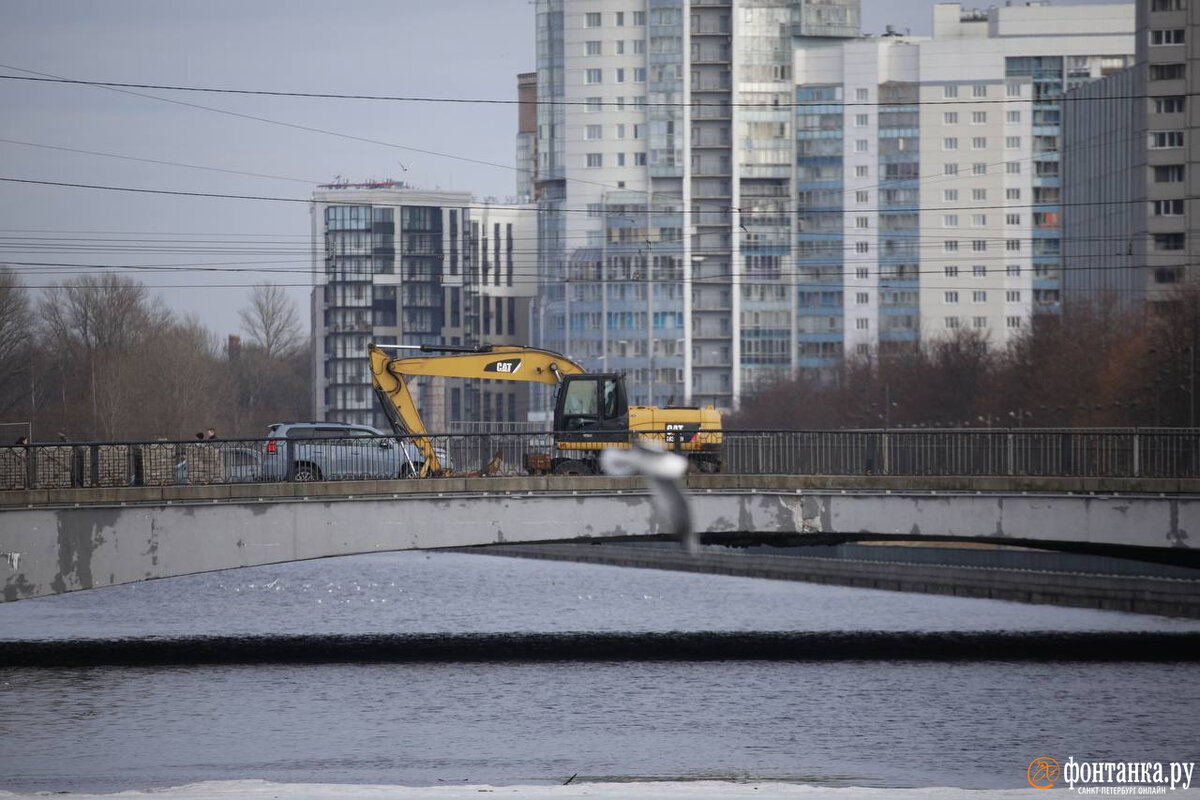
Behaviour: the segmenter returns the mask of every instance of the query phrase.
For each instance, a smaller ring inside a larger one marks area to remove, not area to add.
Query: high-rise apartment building
[[[538,0],[538,199],[544,345],[565,351],[591,368],[629,372],[631,402],[733,405],[745,379],[790,368],[792,185],[794,166],[792,73],[796,36],[852,36],[858,32],[858,0],[801,3],[782,0],[697,2],[650,0]]]
[[[782,374],[828,375],[848,355],[868,355],[970,327],[1001,343],[1038,311],[1056,312],[1060,296],[1059,126],[1063,91],[1126,66],[1133,50],[1131,6],[1007,6],[974,13],[951,3],[935,6],[933,39],[859,36],[858,0],[715,0],[538,0],[538,125],[539,273],[544,286],[537,314],[545,346],[563,350],[592,368],[629,372],[633,402],[713,403],[727,409],[758,382]]]
[[[1200,35],[1200,9],[1185,0],[1138,0],[1137,9],[1136,62],[1132,68],[1068,95],[1064,123],[1066,162],[1065,187],[1065,292],[1069,302],[1104,303],[1131,310],[1167,300],[1194,264],[1195,233],[1200,226],[1200,207],[1193,200],[1200,182],[1200,138],[1196,134],[1193,88],[1200,87],[1200,70],[1189,50]]]
[[[1032,4],[965,11],[954,3],[934,6],[932,39],[891,36],[862,39],[798,56],[797,170],[799,266],[798,339],[800,367],[821,375],[847,356],[870,357],[969,329],[1000,347],[1021,333],[1035,314],[1058,314],[1061,309],[1061,117],[1063,92],[1123,69],[1131,61],[1133,17],[1132,6],[1055,6]]]
[[[524,343],[530,339],[529,321],[535,263],[529,244],[534,237],[533,209],[527,206],[480,204],[463,192],[423,191],[390,181],[380,183],[327,185],[314,192],[312,226],[314,291],[311,304],[314,345],[314,408],[318,419],[388,427],[371,389],[366,356],[367,342],[389,345],[462,345]],[[527,391],[517,385],[421,378],[411,387],[430,431],[445,432],[466,421],[501,422],[525,420],[528,408]]]

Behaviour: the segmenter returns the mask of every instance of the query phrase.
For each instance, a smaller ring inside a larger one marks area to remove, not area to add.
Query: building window
[[[632,41],[633,47],[633,54],[645,54],[645,41],[641,39],[636,39]]]
[[[1149,147],[1152,149],[1167,149],[1182,148],[1184,145],[1184,131],[1180,130],[1172,131],[1154,131],[1149,134]]]
[[[1183,182],[1185,174],[1185,166],[1181,164],[1179,165],[1165,165],[1153,167],[1154,171],[1154,183],[1170,183]]]
[[[869,278],[869,269],[864,267],[856,268],[856,278],[865,280]]]
[[[646,80],[646,69],[643,67],[634,67],[634,82],[640,83],[644,83]]]
[[[986,124],[987,120],[987,112],[983,111],[972,112],[972,124]]]
[[[1006,163],[1006,174],[1021,174],[1021,163],[1019,162],[1011,161]]]
[[[1021,188],[1007,188],[1005,191],[1006,196],[1006,200],[1021,200]]]
[[[855,152],[864,153],[868,152],[869,144],[869,140],[865,139],[859,139],[855,141]]]
[[[634,153],[634,162],[635,166],[647,166],[647,157],[646,153],[642,152]]]
[[[987,145],[987,141],[986,137],[973,137],[971,146],[973,150],[977,150],[986,149]]]
[[[1156,251],[1181,251],[1185,249],[1185,233],[1162,233],[1153,235],[1153,246]]]
[[[1006,290],[1006,302],[1011,303],[1017,303],[1021,302],[1021,290]]]
[[[598,140],[602,138],[602,125],[598,124],[590,124],[585,126],[585,140]]]
[[[973,97],[978,98],[983,98],[987,96],[987,85],[974,85],[972,88],[972,93]]]
[[[958,216],[955,214],[947,214],[943,216],[943,227],[958,227]]]
[[[951,151],[958,149],[958,139],[955,137],[948,137],[943,139],[943,150]]]
[[[943,192],[943,202],[958,202],[958,190],[954,189],[945,189]]]
[[[952,278],[958,277],[959,271],[958,266],[946,266],[943,268],[945,277]]]
[[[985,252],[987,249],[987,240],[972,240],[972,252]]]
[[[869,191],[863,190],[858,190],[855,194],[857,203],[869,203]]]
[[[958,123],[958,112],[944,112],[943,117],[943,121],[945,125],[952,125]]]
[[[615,12],[615,25],[618,27],[624,27],[624,12]]]
[[[865,318],[856,318],[856,330],[869,330],[869,319]]]
[[[856,295],[856,303],[859,305],[865,305],[869,304],[869,294],[866,292],[857,292]]]
[[[1008,213],[1005,220],[1006,225],[1016,226],[1021,224],[1021,219],[1020,214],[1016,213]]]
[[[1006,121],[1009,123],[1020,123],[1021,119],[1021,112],[1018,110],[1011,110],[1006,112]]]
[[[944,320],[944,324],[947,329],[957,329],[959,326],[959,321],[958,317],[946,317]]]
[[[944,175],[951,176],[956,176],[958,173],[958,165],[955,163],[947,163],[943,165]]]
[[[975,201],[986,201],[987,197],[987,189],[983,188],[976,188],[972,190],[972,199]]]
[[[602,111],[602,99],[599,97],[589,97],[586,99],[585,110],[588,113],[594,113]]]
[[[865,254],[869,252],[869,243],[861,241],[855,243],[856,253]]]
[[[589,12],[585,14],[585,27],[590,28],[597,28],[601,26],[601,14],[598,12]]]
[[[1019,277],[1021,273],[1021,266],[1018,264],[1008,264],[1006,267],[1006,277]]]
[[[1155,12],[1172,11],[1179,11],[1186,10],[1187,6],[1187,0],[1151,0],[1151,11]]]
[[[982,162],[977,162],[972,164],[972,175],[985,175],[987,172],[987,164]]]
[[[1166,80],[1181,80],[1185,78],[1186,72],[1186,65],[1181,63],[1172,63],[1168,64],[1151,64],[1149,73],[1151,81]]]
[[[623,83],[625,80],[625,68],[616,68],[614,72],[615,83]]]
[[[602,55],[601,46],[602,43],[598,40],[590,40],[585,42],[586,54],[588,56],[598,56]]]
[[[944,291],[944,304],[958,304],[958,291]]]
[[[1007,316],[1006,319],[1006,326],[1010,329],[1019,329],[1021,326],[1021,318],[1016,316]]]
[[[598,168],[603,166],[603,158],[601,153],[588,153],[586,156],[586,166],[589,168]]]
[[[1006,86],[1006,93],[1008,97],[1020,97],[1022,93],[1022,88],[1020,83],[1016,82],[1009,82]]]
[[[987,318],[985,317],[977,316],[973,318],[973,327],[977,329],[987,328]]]
[[[1021,146],[1021,136],[1007,136],[1005,139],[1005,145],[1006,149],[1019,149]]]
[[[947,240],[943,242],[943,248],[944,252],[957,252],[959,244],[957,240]]]
[[[984,265],[973,265],[972,269],[973,277],[979,278],[986,277],[987,273],[987,267]]]
[[[987,292],[984,290],[974,290],[972,293],[972,302],[978,304],[987,302]]]
[[[945,85],[943,88],[943,97],[947,99],[957,98],[958,94],[958,89],[957,85]]]
[[[864,178],[869,177],[869,166],[863,165],[856,165],[855,170],[855,177],[860,178]]]
[[[857,102],[864,102],[868,101],[869,97],[869,90],[866,88],[856,88],[855,93],[855,98]]]
[[[1012,252],[1016,252],[1021,250],[1021,239],[1006,239],[1006,250]]]
[[[616,154],[617,164],[615,164],[619,167],[624,167],[626,164],[626,155],[623,151]]]
[[[1150,30],[1150,43],[1152,46],[1175,45],[1180,45],[1185,43],[1185,30],[1181,28],[1177,29]]]
[[[858,216],[860,217],[856,217],[855,224],[855,228],[862,229],[869,228],[869,217]]]
[[[869,114],[856,114],[855,117],[855,127],[865,127],[869,125]]]
[[[1184,212],[1184,199],[1153,200],[1151,204],[1153,216],[1181,216]]]
[[[1167,114],[1183,113],[1185,110],[1185,96],[1167,96],[1163,97],[1154,98],[1154,113]]]
[[[602,70],[598,68],[590,68],[585,70],[585,83],[590,85],[599,84],[602,82]]]
[[[972,227],[984,227],[987,223],[987,219],[986,215],[982,214],[972,214]]]
[[[646,22],[646,11],[633,11],[633,26],[645,26]]]

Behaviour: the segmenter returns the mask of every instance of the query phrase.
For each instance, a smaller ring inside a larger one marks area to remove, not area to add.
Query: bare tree
[[[253,287],[249,305],[239,310],[243,330],[254,344],[261,348],[268,358],[282,355],[300,346],[301,327],[295,307],[281,287],[270,282]]]
[[[70,373],[47,376],[57,381],[62,401],[62,418],[72,420],[77,427],[79,419],[85,419],[90,406],[90,435],[112,438],[138,418],[139,410],[135,401],[135,377],[140,374],[139,361],[141,344],[152,340],[170,325],[171,315],[160,302],[151,299],[143,285],[133,279],[108,274],[74,279],[46,291],[39,308],[47,344],[53,351],[49,362]]]
[[[22,407],[30,392],[31,368],[31,359],[33,344],[31,329],[32,317],[29,300],[15,273],[9,269],[0,267],[0,417]]]

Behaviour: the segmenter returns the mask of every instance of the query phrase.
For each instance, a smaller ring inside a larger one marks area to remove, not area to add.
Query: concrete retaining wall
[[[1200,575],[1196,580],[925,564],[876,562],[799,556],[770,556],[708,550],[694,555],[680,549],[611,544],[549,544],[475,548],[472,552],[507,556],[800,581],[867,588],[928,593],[1195,618],[1200,618]]]

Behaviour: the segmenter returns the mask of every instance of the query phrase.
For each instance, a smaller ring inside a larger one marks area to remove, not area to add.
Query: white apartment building
[[[800,103],[820,113],[803,115],[798,126],[801,246],[816,250],[815,264],[806,270],[802,256],[801,318],[802,367],[831,367],[843,355],[865,356],[970,328],[1000,347],[1022,331],[1034,313],[1059,313],[1061,300],[1060,98],[1068,89],[1121,70],[1132,60],[1133,6],[1007,6],[964,12],[957,3],[934,6],[934,38],[884,36],[796,54]],[[837,288],[842,289],[843,349],[814,347],[833,338]],[[805,165],[805,150],[828,163],[813,176]],[[830,229],[841,211],[841,238],[807,231]],[[808,214],[806,200],[824,196],[816,212]],[[807,302],[822,291],[826,302]],[[839,277],[838,254],[845,254]]]
[[[632,402],[712,403],[729,409],[759,381],[782,374],[830,376],[846,356],[867,357],[969,327],[1001,346],[1037,313],[1057,313],[1061,299],[1060,123],[1062,93],[1131,63],[1134,25],[1133,5],[1059,6],[1032,3],[965,12],[957,3],[936,5],[932,38],[859,36],[857,1],[719,0],[538,0],[538,162],[540,307],[544,342],[593,368],[630,372]]]
[[[311,306],[314,347],[314,409],[317,419],[388,427],[371,387],[365,347],[370,342],[386,345],[463,345],[525,343],[533,336],[529,326],[531,298],[535,293],[536,260],[531,245],[535,236],[535,215],[532,206],[479,204],[468,193],[418,190],[397,182],[323,185],[312,197],[312,268],[314,285]],[[528,391],[522,387],[426,378],[411,387],[430,431],[448,432],[462,422],[524,422],[528,412]]]

